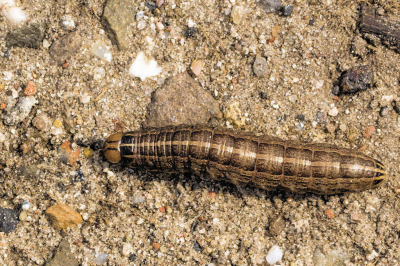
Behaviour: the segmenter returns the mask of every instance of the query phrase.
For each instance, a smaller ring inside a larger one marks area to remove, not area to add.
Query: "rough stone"
[[[75,226],[83,222],[81,215],[76,212],[70,207],[67,205],[59,203],[59,204],[52,206],[47,209],[45,213],[47,214],[53,225],[57,230],[62,230],[62,229]]]
[[[318,248],[317,248],[314,253],[314,259],[313,257],[314,265],[317,266],[342,266],[347,265],[346,262],[349,258],[348,254],[341,250],[330,250],[325,254]]]
[[[66,59],[70,59],[77,51],[80,47],[82,42],[82,39],[78,32],[72,32],[55,41],[54,42],[51,47],[50,46],[49,52],[52,58],[57,65],[62,65],[65,63]]]
[[[256,76],[261,77],[265,77],[267,73],[267,61],[265,58],[258,55],[257,55],[253,65],[253,70]]]
[[[7,47],[16,46],[21,47],[25,47],[37,49],[41,47],[44,37],[44,33],[45,29],[44,25],[39,23],[35,23],[29,25],[25,27],[19,28],[13,31],[8,33],[5,39]]]
[[[372,67],[368,65],[362,65],[364,66],[359,66],[349,70],[342,75],[341,83],[342,93],[346,94],[350,93],[354,93],[360,91],[367,90],[365,89],[371,88],[372,84],[373,72]]]
[[[18,223],[19,222],[17,213],[12,209],[2,208],[0,206],[0,232],[10,233],[11,232],[15,230]]]
[[[280,234],[283,230],[285,226],[285,222],[283,216],[279,215],[271,221],[269,227],[269,231],[271,234],[272,235],[276,236]]]
[[[278,0],[259,0],[261,1],[256,1],[257,6],[267,13],[277,13],[283,9],[284,7],[282,3]]]
[[[44,265],[47,266],[60,266],[64,265],[73,266],[78,266],[79,262],[71,251],[70,245],[67,240],[63,239],[60,243],[56,252],[53,258]]]
[[[24,97],[21,97],[15,106],[12,107],[10,111],[4,117],[4,124],[9,125],[15,125],[20,122],[27,117],[31,111],[33,107],[37,102],[37,100],[32,96],[28,96]]]
[[[211,117],[215,117],[220,113],[219,104],[210,94],[200,87],[199,83],[189,76],[188,72],[184,72],[168,80],[163,87],[153,92],[152,99],[148,107],[148,112],[144,123],[144,127],[160,127],[169,125],[190,124],[188,125],[207,123]]]
[[[104,9],[104,14],[102,19],[102,23],[104,26],[111,41],[121,50],[126,50],[128,46],[127,40],[132,33],[133,35],[133,29],[131,25],[135,20],[135,15],[136,11],[135,7],[136,5],[135,1],[125,0],[110,0],[109,2],[108,0]]]

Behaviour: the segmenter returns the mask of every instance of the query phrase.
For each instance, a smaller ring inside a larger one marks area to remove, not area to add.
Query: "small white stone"
[[[144,17],[144,12],[143,11],[139,11],[138,13],[137,11],[136,18],[137,22],[138,21],[142,19],[144,19],[145,15]]]
[[[197,23],[193,22],[190,18],[188,22],[188,27],[191,28],[196,26],[196,24]]]
[[[137,27],[139,30],[143,30],[146,26],[147,25],[146,21],[142,20],[138,22]]]
[[[94,264],[99,265],[105,265],[106,261],[107,263],[108,257],[109,255],[105,253],[102,253],[98,255],[93,261]]]
[[[75,21],[74,21],[72,16],[70,15],[66,15],[62,17],[61,18],[60,23],[61,27],[65,30],[70,30],[68,31],[75,29]]]
[[[279,246],[275,245],[269,250],[269,251],[266,257],[266,261],[271,265],[273,265],[277,262],[281,260],[283,256],[283,252]]]
[[[161,73],[162,69],[160,69],[162,68],[157,66],[157,62],[153,59],[151,58],[147,58],[143,52],[139,52],[135,60],[131,66],[129,70],[129,74],[135,77],[139,77],[142,81],[149,77],[155,76]]]
[[[105,74],[105,71],[103,67],[96,67],[93,72],[93,78],[96,80],[100,80],[100,79],[104,78]]]
[[[22,205],[22,209],[24,210],[28,210],[31,206],[31,203],[28,201],[24,201]]]
[[[338,115],[339,111],[336,107],[332,108],[328,113],[329,115],[334,117]]]
[[[82,216],[83,220],[87,221],[89,218],[89,214],[87,213],[83,213]]]
[[[156,28],[160,31],[164,29],[164,26],[162,22],[158,22],[156,25]]]
[[[371,261],[375,259],[379,254],[378,254],[374,249],[371,253],[366,256],[366,259],[369,261]]]
[[[84,104],[89,103],[91,98],[91,96],[86,93],[84,93],[81,97],[81,102]]]
[[[101,59],[107,61],[107,62],[111,62],[112,58],[112,54],[108,48],[103,41],[98,41],[91,47],[90,51],[95,55]]]
[[[50,47],[50,42],[46,39],[44,39],[43,42],[43,47],[47,49],[48,48]]]
[[[289,101],[293,103],[297,100],[297,96],[296,95],[292,95],[290,96],[289,97]]]
[[[133,253],[133,248],[131,244],[127,243],[123,243],[122,246],[121,253],[124,257],[128,257],[129,255]]]
[[[11,22],[15,24],[19,24],[26,20],[27,18],[25,14],[20,7],[16,7],[14,1],[7,1],[2,0],[4,1],[0,1],[0,5],[3,16]]]

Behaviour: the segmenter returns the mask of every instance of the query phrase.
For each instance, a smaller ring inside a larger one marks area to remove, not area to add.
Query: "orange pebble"
[[[371,138],[371,137],[376,130],[375,126],[374,125],[370,125],[365,128],[364,138],[368,139]]]
[[[160,247],[161,246],[157,243],[153,242],[152,245],[154,249],[158,250]]]
[[[65,68],[67,68],[69,65],[68,59],[66,59],[65,62],[62,67]]]
[[[209,190],[208,195],[210,198],[215,198],[216,196],[216,192],[210,191]]]
[[[325,210],[325,214],[328,219],[332,219],[334,217],[334,213],[332,209],[327,209],[329,210]]]
[[[24,93],[26,96],[30,96],[36,93],[36,86],[34,82],[30,81],[29,81],[24,91]]]
[[[5,103],[1,103],[0,105],[0,109],[5,109],[7,105]]]

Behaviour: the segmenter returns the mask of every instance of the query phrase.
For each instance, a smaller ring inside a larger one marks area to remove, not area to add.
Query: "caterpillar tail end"
[[[122,137],[122,133],[117,133],[109,136],[104,144],[103,151],[104,155],[109,162],[112,163],[117,163],[121,160],[120,147]]]

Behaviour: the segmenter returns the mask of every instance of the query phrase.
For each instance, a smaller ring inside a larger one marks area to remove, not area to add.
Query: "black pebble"
[[[303,114],[299,114],[295,117],[300,121],[305,121],[305,115]]]
[[[365,90],[372,87],[373,70],[371,66],[367,65],[362,65],[349,70],[342,75],[341,85],[342,89],[342,93],[354,93],[356,92]]]
[[[4,53],[4,57],[8,58],[10,55],[10,49],[6,49],[6,51]]]
[[[80,169],[79,169],[77,173],[75,175],[73,179],[74,182],[80,182],[84,180],[85,178],[84,179],[84,174],[82,173]]]
[[[134,261],[136,260],[137,256],[135,253],[132,253],[129,257],[129,261],[133,262]]]
[[[188,27],[188,28],[184,33],[185,37],[193,37],[197,32],[198,34],[198,28],[194,27]]]
[[[264,92],[260,92],[260,95],[261,99],[267,99],[267,94]]]
[[[12,209],[0,208],[0,232],[10,233],[11,232],[15,230],[18,223],[19,222],[17,213]]]

